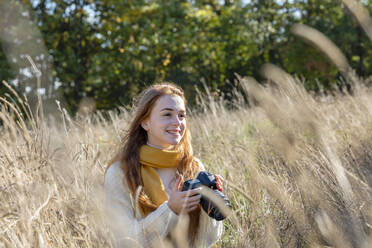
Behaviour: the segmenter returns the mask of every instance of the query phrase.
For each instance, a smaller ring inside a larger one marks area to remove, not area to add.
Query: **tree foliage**
[[[340,2],[332,0],[306,0],[286,1],[280,0],[224,1],[210,0],[196,1],[176,0],[172,1],[162,0],[119,1],[113,0],[8,0],[28,7],[22,13],[28,12],[31,17],[31,23],[39,28],[47,53],[42,56],[33,50],[32,56],[40,66],[45,61],[52,62],[52,66],[44,66],[48,76],[42,79],[52,88],[57,89],[63,95],[71,112],[76,110],[82,98],[89,97],[95,99],[97,109],[106,109],[129,104],[132,98],[147,85],[161,81],[172,81],[182,86],[191,102],[195,92],[194,88],[203,82],[214,91],[228,94],[234,81],[236,73],[243,76],[248,75],[258,77],[259,68],[264,63],[270,62],[279,65],[291,73],[302,75],[307,78],[306,85],[309,89],[317,90],[317,81],[329,88],[338,78],[338,72],[318,50],[292,35],[289,30],[294,23],[303,23],[313,27],[324,33],[339,46],[360,76],[370,75],[372,71],[372,44],[352,17]],[[0,39],[3,48],[0,52],[0,80],[10,80],[19,78],[19,70],[12,66],[14,59],[20,61],[22,54],[18,53],[10,55],[5,52],[9,40]],[[370,1],[364,1],[365,6],[372,12]]]

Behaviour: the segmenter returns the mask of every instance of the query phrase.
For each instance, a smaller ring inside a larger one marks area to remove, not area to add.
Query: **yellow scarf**
[[[164,185],[155,168],[169,168],[178,166],[181,159],[182,153],[178,150],[172,151],[168,150],[164,150],[155,148],[148,145],[143,145],[140,149],[140,159],[141,169],[140,171],[144,189],[144,191],[149,197],[152,202],[158,207],[164,202],[168,200]],[[140,205],[140,210],[142,217],[146,217],[152,211]]]

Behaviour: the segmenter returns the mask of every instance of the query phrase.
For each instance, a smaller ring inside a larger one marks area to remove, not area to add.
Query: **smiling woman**
[[[154,107],[149,117],[141,123],[142,127],[146,130],[148,138],[148,144],[151,145],[166,149],[170,149],[179,143],[184,135],[186,126],[185,110],[185,106],[184,101],[180,96],[176,95],[164,95],[159,98]]]
[[[181,215],[188,215],[190,220],[188,228],[187,237],[182,238],[188,242],[181,246],[198,247],[209,247],[218,240],[222,233],[222,223],[208,217],[206,213],[200,209],[200,188],[193,189],[188,191],[179,191],[184,181],[195,178],[199,171],[204,170],[203,164],[192,155],[191,138],[188,128],[185,108],[186,102],[182,89],[172,84],[167,83],[152,86],[145,90],[140,96],[135,113],[122,147],[113,161],[106,170],[104,187],[105,193],[105,209],[110,227],[114,236],[116,247],[131,247],[135,244],[145,247],[161,247],[158,243],[167,240],[174,243],[174,230]]]

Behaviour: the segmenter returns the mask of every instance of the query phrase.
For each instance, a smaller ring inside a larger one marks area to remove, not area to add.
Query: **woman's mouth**
[[[180,130],[167,130],[167,134],[168,133],[174,136],[179,136],[180,134]]]

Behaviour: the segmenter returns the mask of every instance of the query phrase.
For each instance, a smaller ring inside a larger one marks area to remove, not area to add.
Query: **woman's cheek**
[[[186,124],[187,126],[186,122],[185,120],[182,127],[183,131],[183,136],[186,130]]]

